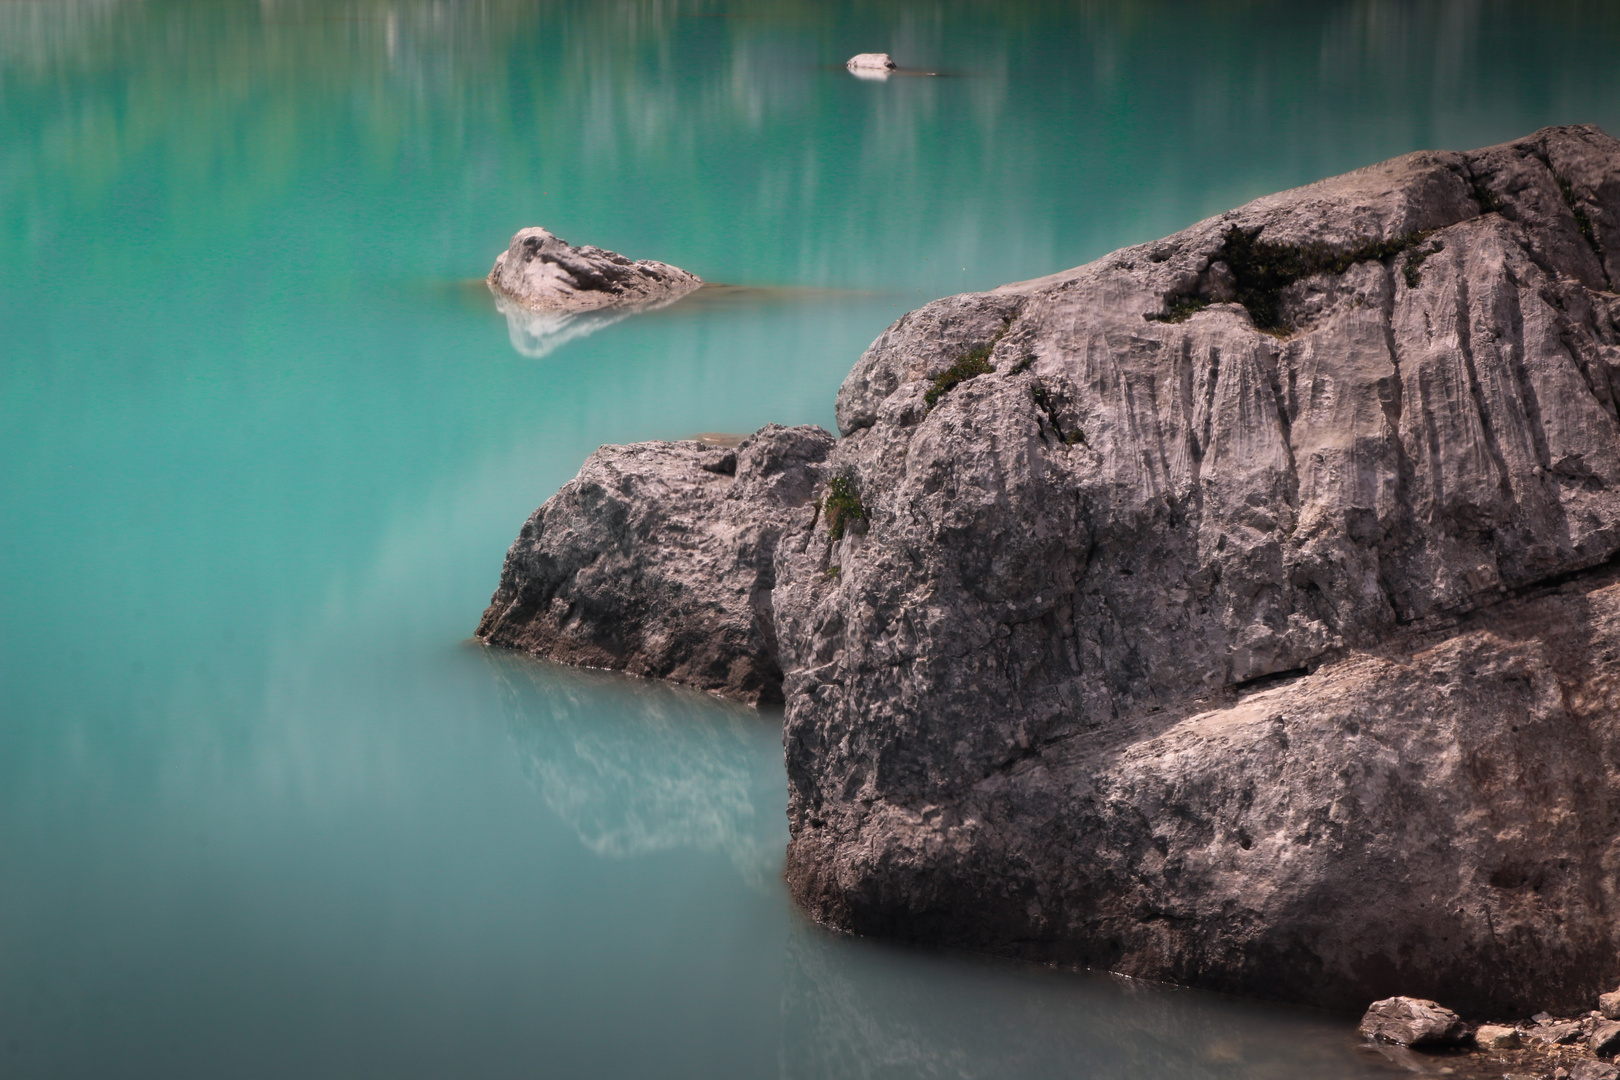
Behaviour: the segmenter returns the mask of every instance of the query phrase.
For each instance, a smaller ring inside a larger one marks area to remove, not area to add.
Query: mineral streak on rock
[[[820,428],[770,425],[734,448],[710,446],[698,440],[605,447],[588,458],[579,475],[533,514],[508,553],[499,586],[475,634],[478,639],[567,662],[671,680],[753,703],[780,701],[781,675],[777,662],[772,607],[774,559],[779,537],[792,520],[817,516],[812,504],[833,439]]]
[[[1273,196],[1063,274],[934,302],[896,321],[864,354],[837,395],[838,443],[804,460],[794,512],[760,511],[776,528],[742,559],[645,550],[701,483],[612,484],[617,461],[637,477],[651,450],[606,449],[524,529],[480,634],[567,659],[691,677],[656,644],[671,634],[707,673],[740,661],[761,689],[782,670],[791,835],[787,875],[794,896],[825,925],[1349,1009],[1397,993],[1436,998],[1472,1014],[1517,1015],[1527,1005],[1582,1009],[1620,977],[1620,708],[1620,584],[1607,564],[1620,538],[1620,144],[1594,127],[1560,127],[1475,153],[1421,152]],[[832,476],[861,506],[861,525],[832,540],[809,506]],[[689,602],[725,571],[754,618],[700,619]],[[654,525],[639,532],[601,527],[595,490],[618,490],[616,515]],[[635,563],[658,574],[584,570]]]
[[[585,312],[607,307],[650,307],[672,302],[704,284],[699,277],[671,265],[651,260],[631,261],[622,255],[589,245],[574,247],[541,227],[522,229],[513,236],[507,250],[497,257],[487,283],[496,294],[534,310],[550,312]]]

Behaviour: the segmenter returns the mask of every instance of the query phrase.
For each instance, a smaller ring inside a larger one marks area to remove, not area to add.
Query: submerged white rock
[[[897,69],[897,65],[887,53],[862,53],[851,57],[846,63],[846,68],[859,78],[884,80]]]

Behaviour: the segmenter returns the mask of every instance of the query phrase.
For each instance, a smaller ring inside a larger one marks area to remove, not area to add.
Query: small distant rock
[[[1510,1026],[1486,1024],[1479,1027],[1474,1034],[1475,1041],[1479,1048],[1486,1051],[1518,1049],[1521,1043],[1518,1031]]]
[[[1467,1027],[1456,1013],[1428,1000],[1399,996],[1374,1002],[1368,1009],[1358,1028],[1360,1034],[1371,1040],[1406,1046],[1432,1046],[1453,1044],[1463,1041],[1468,1035]]]
[[[846,67],[852,71],[886,71],[891,72],[897,69],[897,65],[887,53],[862,53],[851,57],[846,63]]]
[[[507,250],[498,256],[487,280],[492,290],[533,310],[579,312],[611,307],[651,307],[669,303],[702,286],[701,278],[670,264],[649,260],[633,261],[617,253],[589,245],[574,247],[545,229],[533,226],[514,234]]]
[[[1608,1056],[1620,1051],[1620,1022],[1605,1020],[1596,1023],[1588,1037],[1588,1046],[1594,1053],[1604,1056]]]
[[[1606,1019],[1615,1020],[1620,1020],[1620,988],[1612,992],[1601,995],[1598,1000],[1598,1010]]]

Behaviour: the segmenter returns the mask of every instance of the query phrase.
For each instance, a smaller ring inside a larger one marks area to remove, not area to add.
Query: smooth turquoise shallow
[[[779,717],[646,683],[485,652],[467,642],[519,523],[600,443],[830,420],[833,391],[860,351],[893,317],[933,296],[1048,273],[1170,231],[1252,197],[1420,147],[1472,148],[1560,121],[1620,126],[1620,12],[1601,2],[779,3],[6,0],[0,3],[0,1075],[10,1077],[828,1077],[1345,1078],[1378,1073],[1343,1018],[827,935],[794,914],[779,877],[786,834]],[[512,231],[531,224],[735,285],[525,356],[478,282]],[[837,65],[869,49],[945,75],[862,83]]]

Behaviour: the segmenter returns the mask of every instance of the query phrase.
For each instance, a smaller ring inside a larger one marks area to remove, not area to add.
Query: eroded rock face
[[[666,679],[754,703],[780,701],[781,675],[777,665],[772,606],[775,552],[783,529],[796,515],[815,517],[812,505],[833,440],[822,428],[770,425],[734,449],[709,447],[699,442],[654,442],[601,448],[587,460],[577,477],[532,514],[509,552],[498,588],[476,632],[477,639],[570,663]]]
[[[777,517],[772,584],[756,568],[749,590],[767,590],[785,696],[792,892],[817,920],[841,929],[931,941],[1349,1009],[1395,993],[1425,995],[1480,1014],[1580,1006],[1620,978],[1620,914],[1613,886],[1620,813],[1615,767],[1620,590],[1604,567],[1620,548],[1620,142],[1578,126],[1471,153],[1418,153],[1261,200],[1172,236],[1051,277],[939,301],[903,317],[867,350],[838,393],[839,443],[805,475],[858,493],[863,524],[834,541],[813,512]],[[581,577],[568,598],[616,597],[587,623],[608,638],[625,610],[631,635],[696,624],[658,592]],[[519,540],[491,614],[538,576],[518,548],[595,514],[564,491]],[[652,486],[624,497],[653,521],[687,496]],[[567,660],[576,637],[545,631],[530,646]],[[582,565],[612,545],[581,532],[570,557]]]
[[[607,307],[648,308],[670,303],[704,284],[700,278],[679,268],[652,260],[633,261],[616,253],[588,245],[574,247],[541,227],[522,229],[513,236],[507,250],[498,256],[487,280],[495,294],[537,311],[566,313],[591,311]]]
[[[1620,144],[1593,128],[1563,128],[1478,153],[1419,153],[1269,198],[1069,273],[930,304],[895,323],[864,355],[838,394],[839,441],[831,466],[854,476],[871,528],[836,544],[783,545],[775,606],[786,680],[792,890],[815,916],[834,927],[977,947],[1232,990],[1351,1007],[1394,993],[1422,993],[1469,1008],[1585,1000],[1615,980],[1615,913],[1604,869],[1613,837],[1608,704],[1573,710],[1611,639],[1606,607],[1580,610],[1587,636],[1563,643],[1586,666],[1574,673],[1535,635],[1508,646],[1484,631],[1433,651],[1402,636],[1548,578],[1603,563],[1620,547],[1620,426],[1616,420]],[[1232,704],[1234,687],[1309,669],[1316,675]],[[1281,269],[1367,254],[1289,282]],[[938,394],[975,354],[993,368]]]

